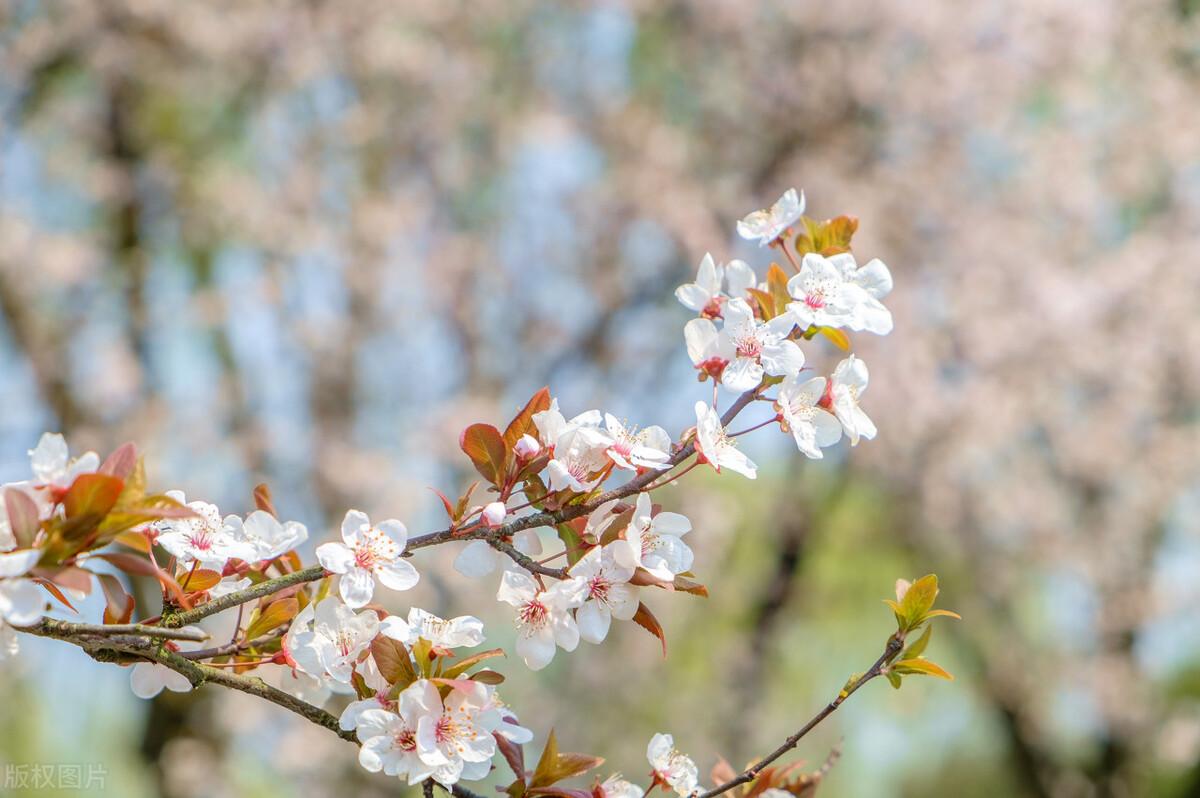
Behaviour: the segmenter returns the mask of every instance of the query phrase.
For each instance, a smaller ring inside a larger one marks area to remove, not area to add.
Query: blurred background
[[[414,533],[443,525],[431,485],[453,493],[473,478],[456,438],[469,421],[504,422],[535,389],[549,383],[569,414],[596,406],[679,433],[707,388],[695,383],[681,340],[687,313],[671,296],[706,251],[765,269],[771,254],[735,238],[734,221],[794,185],[806,189],[810,216],[857,215],[856,254],[886,260],[896,278],[894,334],[854,340],[873,377],[864,405],[882,430],[877,440],[804,463],[784,435],[759,433],[746,443],[761,468],[757,483],[697,473],[661,499],[693,519],[698,573],[713,597],[650,596],[669,634],[670,657],[632,623],[533,676],[511,658],[503,694],[540,738],[553,726],[564,748],[605,754],[610,768],[641,779],[650,734],[668,730],[706,773],[719,755],[738,765],[774,746],[875,658],[893,622],[883,603],[896,576],[941,575],[943,604],[966,620],[939,624],[929,654],[959,676],[953,684],[911,678],[899,694],[875,682],[805,741],[796,755],[816,765],[844,737],[844,757],[822,787],[822,796],[1200,796],[1200,262],[1200,3],[1190,0],[867,1],[553,2],[118,0],[103,3],[2,0],[0,33],[0,479],[22,479],[39,432],[60,429],[78,452],[136,440],[146,451],[152,482],[244,513],[256,481],[270,482],[283,515],[308,523],[312,542],[330,538],[347,506],[403,519]],[[23,655],[0,670],[0,762],[102,763],[109,796],[406,795],[398,781],[362,772],[349,745],[270,706],[212,689],[140,702],[127,691],[127,673],[51,641],[26,640]],[[495,581],[457,578],[446,547],[420,553],[420,588],[388,598],[399,613],[414,603],[445,616],[474,610],[497,645],[512,642],[510,611],[493,600]],[[824,367],[837,355],[814,341],[809,358]]]

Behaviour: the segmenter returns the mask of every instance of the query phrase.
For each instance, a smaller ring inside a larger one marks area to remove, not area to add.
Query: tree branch
[[[641,492],[666,471],[650,470],[633,478],[623,485],[608,491],[588,502],[522,516],[495,528],[481,527],[466,533],[450,528],[410,538],[405,548],[406,555],[418,549],[450,542],[483,539],[532,572],[562,578],[566,569],[551,569],[538,565],[502,540],[524,529],[550,527],[586,515],[605,503]],[[161,624],[167,628],[177,628],[191,624],[222,611],[274,593],[285,588],[323,578],[327,573],[319,564],[305,569],[260,583],[244,590],[231,593],[187,611],[164,614]],[[758,395],[755,388],[740,395],[720,419],[725,427]],[[668,461],[672,468],[683,462],[695,452],[694,442],[689,442],[676,451]]]
[[[798,742],[830,715],[851,695],[868,682],[882,674],[884,670],[903,650],[904,636],[898,632],[890,637],[884,651],[868,671],[847,684],[834,700],[824,707],[796,732],[785,740],[780,746],[729,781],[695,797],[698,798],[714,798],[740,785],[753,781],[763,769],[797,746]]]
[[[136,636],[202,642],[209,639],[209,635],[200,630],[169,628],[132,623],[103,625],[69,622],[45,617],[39,624],[32,627],[17,627],[22,631],[41,636],[62,638],[68,636],[112,637],[117,636]]]

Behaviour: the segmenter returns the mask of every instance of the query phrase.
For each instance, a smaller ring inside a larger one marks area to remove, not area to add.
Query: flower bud
[[[506,508],[503,502],[498,501],[490,503],[483,508],[482,515],[484,521],[489,528],[495,528],[502,524],[507,514]]]
[[[523,434],[514,446],[514,451],[518,458],[522,460],[527,460],[532,458],[537,455],[541,448],[541,446],[537,439],[528,434]]]

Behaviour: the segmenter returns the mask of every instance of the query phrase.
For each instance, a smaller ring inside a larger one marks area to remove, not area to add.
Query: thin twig
[[[796,732],[785,740],[780,746],[729,781],[695,797],[698,798],[714,798],[740,785],[753,781],[763,769],[797,746],[799,741],[830,715],[851,695],[868,682],[882,674],[885,667],[898,656],[903,648],[904,639],[902,634],[896,633],[890,638],[884,651],[869,670],[843,688],[836,698],[824,707]]]

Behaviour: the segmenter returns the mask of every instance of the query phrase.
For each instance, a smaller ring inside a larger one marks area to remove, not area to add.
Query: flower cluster
[[[876,259],[859,268],[848,246],[857,223],[844,217],[821,223],[803,216],[805,196],[791,189],[772,208],[750,214],[736,226],[742,236],[783,252],[794,273],[772,263],[763,281],[740,259],[721,264],[705,254],[694,282],[679,287],[675,296],[697,316],[683,327],[686,350],[702,381],[713,380],[711,399],[695,402],[695,423],[674,437],[660,425],[639,426],[594,408],[568,417],[544,387],[502,428],[477,422],[464,430],[459,444],[492,495],[484,503],[472,502],[478,481],[456,500],[439,493],[450,524],[445,530],[411,538],[400,520],[373,521],[358,509],[345,513],[339,538],[316,546],[317,565],[305,568],[296,550],[309,539],[305,525],[280,519],[265,484],[254,489],[255,510],[225,516],[215,505],[174,492],[146,494],[143,462],[129,443],[102,460],[92,451],[73,460],[61,435],[46,434],[31,453],[33,478],[0,488],[0,657],[16,651],[17,628],[52,636],[60,627],[45,620],[48,595],[71,611],[70,596],[101,585],[106,601],[102,625],[82,632],[93,637],[116,625],[124,635],[114,644],[131,664],[131,687],[140,697],[191,689],[198,666],[208,682],[227,680],[266,665],[291,696],[319,705],[341,694],[340,728],[358,738],[362,767],[416,784],[430,779],[447,787],[487,776],[499,751],[515,772],[508,794],[575,794],[552,786],[596,767],[602,760],[582,754],[559,754],[552,733],[534,772],[524,769],[521,747],[534,737],[496,695],[504,676],[481,665],[503,650],[461,653],[484,643],[484,622],[471,615],[447,620],[414,606],[401,618],[377,603],[377,587],[406,592],[421,578],[409,557],[422,546],[461,544],[454,566],[469,578],[500,572],[496,599],[512,609],[516,653],[533,671],[548,667],[558,651],[605,641],[614,621],[634,621],[666,644],[664,629],[644,600],[656,591],[708,595],[695,576],[689,517],[656,504],[655,492],[701,463],[755,479],[758,467],[737,445],[741,435],[776,423],[809,458],[846,436],[852,445],[875,436],[876,428],[858,403],[868,384],[867,366],[851,353],[826,376],[811,374],[803,344],[820,337],[848,351],[848,331],[886,335],[893,325],[883,301],[893,285],[887,267]],[[647,747],[652,783],[686,798],[699,790],[697,766],[661,733]],[[897,641],[943,611],[931,609],[937,580],[926,576],[891,602],[900,626]],[[133,625],[136,601],[112,569],[129,577],[151,577],[161,587],[161,613]],[[894,685],[906,674],[945,674],[920,657],[928,632],[885,672]],[[596,798],[641,798],[644,789],[616,775],[592,786]],[[728,431],[735,416],[766,404],[774,416],[739,432]],[[230,642],[205,647],[206,620],[219,614]],[[722,411],[721,390],[738,395]],[[541,539],[539,529],[554,530],[558,541]]]

